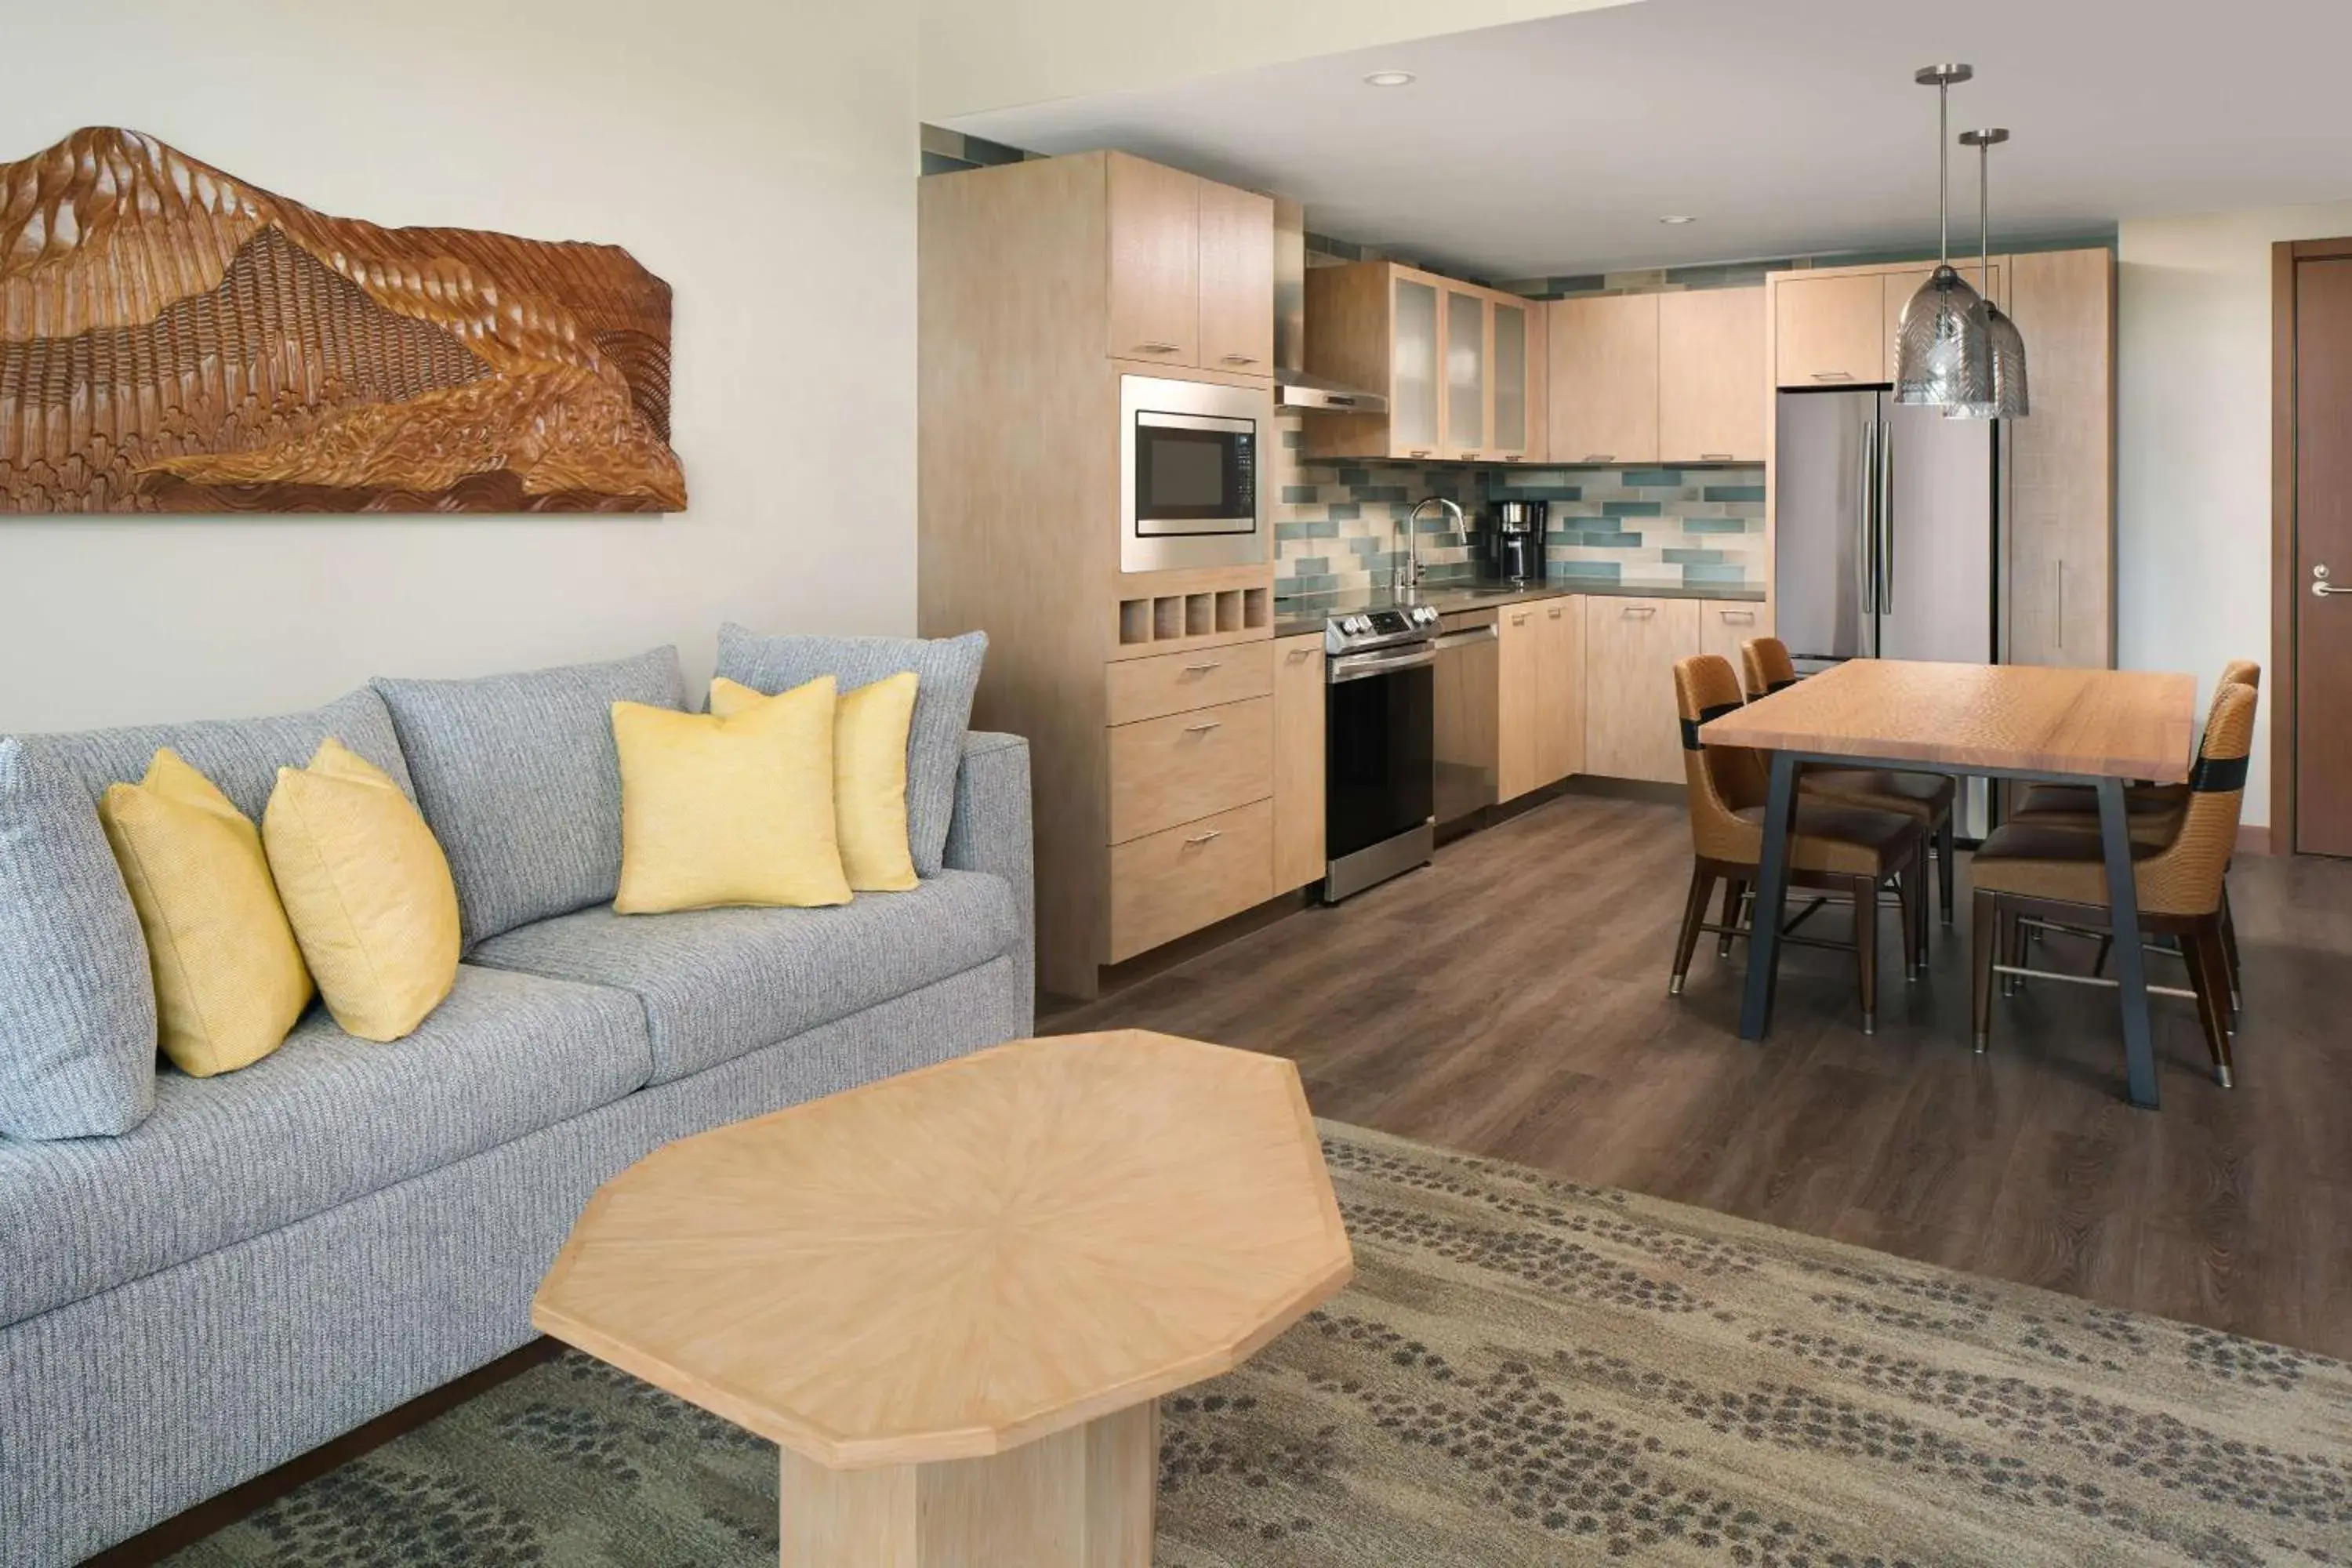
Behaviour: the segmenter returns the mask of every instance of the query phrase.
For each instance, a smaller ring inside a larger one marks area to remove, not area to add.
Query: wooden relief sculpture
[[[446,228],[396,228],[327,216],[241,183],[139,132],[94,127],[0,171],[0,510],[13,512],[292,510],[674,510],[685,507],[684,478],[668,441],[669,289],[621,248]]]

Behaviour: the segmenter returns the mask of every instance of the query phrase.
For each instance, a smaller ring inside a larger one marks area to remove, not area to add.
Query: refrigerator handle
[[[1895,446],[1892,430],[1882,426],[1878,445],[1878,477],[1879,497],[1876,510],[1881,538],[1878,550],[1880,578],[1876,595],[1882,615],[1892,614],[1895,566],[1895,542],[1896,530],[1893,511],[1893,487],[1895,476]]]
[[[1871,418],[1863,425],[1863,536],[1856,541],[1853,559],[1863,566],[1863,616],[1879,614],[1879,420]]]

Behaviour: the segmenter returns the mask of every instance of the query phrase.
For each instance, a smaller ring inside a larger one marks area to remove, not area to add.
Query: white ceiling
[[[1118,147],[1226,180],[1302,198],[1312,230],[1496,279],[1916,246],[1935,242],[1935,96],[1910,79],[1916,67],[1953,58],[1975,65],[1978,79],[1953,91],[1953,127],[2007,125],[2016,139],[1992,154],[1995,233],[2015,239],[2081,235],[2133,216],[2352,198],[2352,115],[2344,110],[2344,61],[2352,56],[2352,3],[2324,0],[1649,0],[1631,5],[1125,91],[957,118],[951,127],[1039,153]],[[1954,165],[1955,239],[1975,243],[1974,153]],[[1381,68],[1416,72],[1412,86],[1374,89],[1360,79]],[[1664,214],[1693,215],[1689,226],[1660,226]]]

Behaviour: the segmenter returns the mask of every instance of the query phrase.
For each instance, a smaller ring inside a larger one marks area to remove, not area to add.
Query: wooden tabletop
[[[594,1194],[536,1297],[537,1327],[760,1435],[835,1468],[920,1463],[994,1454],[1231,1369],[1352,1276],[1352,1258],[1295,1066],[1289,1060],[1135,1030],[1015,1043],[678,1142],[631,1167]]]
[[[1941,764],[1953,768],[2116,777],[2176,784],[2188,778],[2196,736],[2195,679],[2186,674],[1853,659],[1753,701],[1701,727],[1701,740],[1709,744]]]

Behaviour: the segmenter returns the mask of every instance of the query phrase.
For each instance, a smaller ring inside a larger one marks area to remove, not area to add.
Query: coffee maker
[[[1548,504],[1545,500],[1511,500],[1494,502],[1495,513],[1489,535],[1489,564],[1495,577],[1516,583],[1540,580],[1544,574],[1544,537],[1548,516]]]

